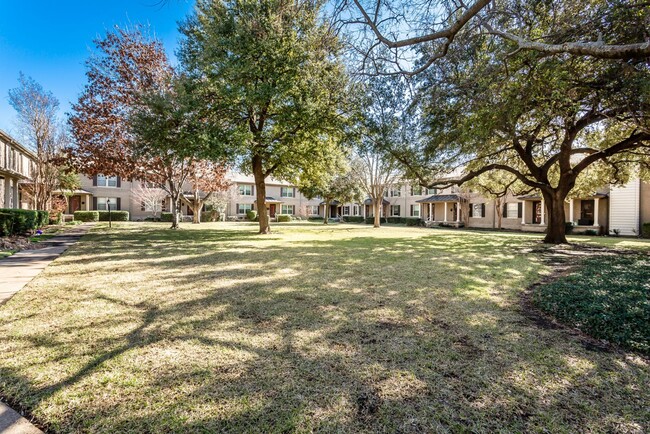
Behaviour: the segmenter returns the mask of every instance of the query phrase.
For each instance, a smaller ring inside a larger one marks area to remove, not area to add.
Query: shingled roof
[[[422,203],[446,202],[458,202],[462,199],[456,194],[442,194],[440,195],[433,195],[423,199],[422,199],[415,202]]]

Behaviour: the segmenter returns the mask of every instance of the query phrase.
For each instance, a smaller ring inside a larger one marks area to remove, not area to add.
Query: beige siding
[[[637,235],[639,228],[640,202],[640,181],[636,179],[621,187],[612,187],[610,191],[609,216],[609,230],[620,230],[621,235]]]

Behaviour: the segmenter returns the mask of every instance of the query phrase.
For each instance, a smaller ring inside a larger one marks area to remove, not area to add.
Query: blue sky
[[[84,0],[0,0],[0,128],[12,134],[17,132],[15,111],[8,103],[8,90],[17,86],[17,79],[20,71],[33,78],[58,98],[61,105],[61,118],[70,110],[70,104],[77,99],[86,81],[84,63],[93,48],[92,41],[116,24],[121,26],[137,23],[148,24],[157,37],[163,41],[168,53],[172,59],[180,37],[177,24],[192,10],[193,0]]]

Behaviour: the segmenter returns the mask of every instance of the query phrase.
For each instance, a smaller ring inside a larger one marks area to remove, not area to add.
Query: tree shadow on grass
[[[521,241],[484,236],[438,234],[417,238],[351,236],[334,240],[300,240],[276,246],[273,239],[208,231],[204,234],[187,233],[186,249],[167,242],[166,236],[152,232],[127,235],[112,234],[100,247],[93,238],[71,250],[58,267],[47,270],[50,278],[62,278],[75,263],[93,279],[53,289],[50,298],[61,295],[62,305],[48,306],[39,316],[31,317],[13,303],[15,314],[24,317],[5,327],[0,343],[19,349],[9,368],[2,366],[2,388],[37,411],[56,431],[277,432],[303,431],[384,432],[590,430],[595,432],[642,426],[648,414],[642,403],[648,394],[642,386],[649,376],[647,364],[618,355],[589,352],[560,330],[541,329],[518,312],[518,293],[541,269],[535,258],[520,258]],[[58,348],[59,359],[43,359],[41,368],[52,377],[35,379],[26,368],[39,370],[35,359]],[[56,334],[30,325],[51,321]],[[128,279],[145,268],[144,283]],[[157,291],[173,280],[172,291]],[[81,260],[93,251],[95,262]]]

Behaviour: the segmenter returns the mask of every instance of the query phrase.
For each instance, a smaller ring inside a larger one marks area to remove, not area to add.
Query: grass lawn
[[[640,433],[650,431],[650,363],[639,355],[596,350],[565,329],[544,326],[526,314],[521,291],[550,271],[538,255],[540,235],[394,227],[376,230],[364,225],[278,224],[270,236],[257,236],[254,224],[210,223],[169,232],[166,224],[115,223],[110,233],[103,223],[51,265],[25,289],[0,308],[0,394],[27,409],[52,432],[389,432],[619,432]],[[612,246],[650,248],[650,244],[633,240],[606,239]],[[599,243],[598,238],[574,237],[582,242]]]

